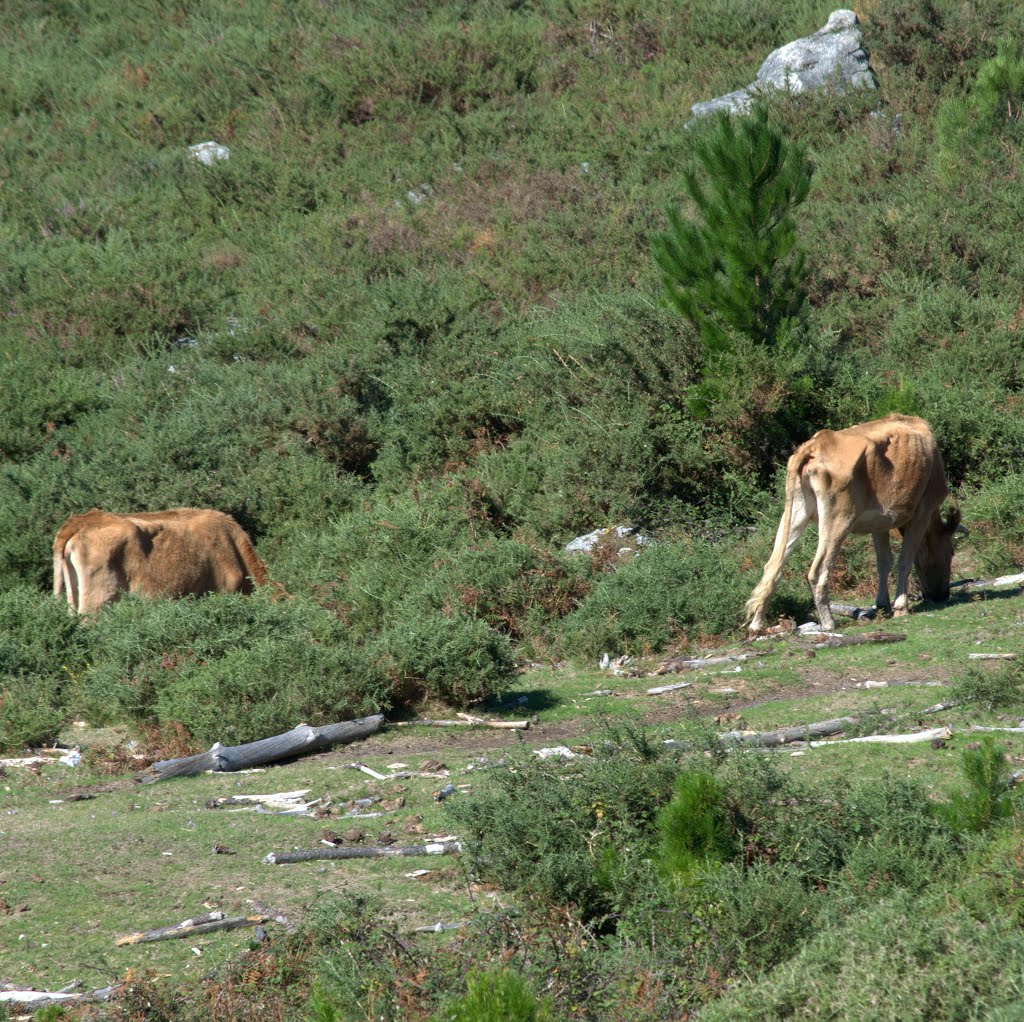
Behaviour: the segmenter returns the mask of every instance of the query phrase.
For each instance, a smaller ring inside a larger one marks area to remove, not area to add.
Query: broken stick
[[[179,939],[221,930],[228,930],[248,926],[260,925],[267,921],[267,916],[257,915],[237,917],[225,917],[223,912],[213,912],[206,915],[186,920],[180,923],[150,931],[138,932],[122,936],[115,941],[115,946],[126,946],[171,939]]]
[[[690,687],[693,683],[685,682],[662,686],[658,686],[647,689],[646,695],[658,695]]]
[[[474,718],[462,720],[443,720],[419,718],[409,721],[397,721],[397,726],[467,727],[485,727],[499,729],[528,730],[530,726],[530,720],[504,721],[486,720],[482,718]]]
[[[331,847],[290,852],[269,853],[263,861],[269,864],[283,864],[323,859],[347,859],[454,854],[461,851],[461,843],[457,841],[450,841],[416,846],[400,847],[377,846],[361,847]]]

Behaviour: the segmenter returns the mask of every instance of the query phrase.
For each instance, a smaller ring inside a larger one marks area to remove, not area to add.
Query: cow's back
[[[845,512],[858,522],[853,531],[871,531],[885,516],[893,527],[902,528],[920,514],[932,515],[948,494],[940,450],[927,423],[918,417],[893,414],[886,417],[835,431],[823,429],[802,446],[822,468],[826,468],[835,491],[841,494]]]
[[[127,571],[131,591],[147,596],[168,595],[183,596],[222,592],[251,593],[254,581],[259,584],[265,581],[262,565],[255,557],[248,536],[233,518],[218,511],[187,508],[179,508],[164,512],[142,513],[128,516],[146,539],[135,552]]]

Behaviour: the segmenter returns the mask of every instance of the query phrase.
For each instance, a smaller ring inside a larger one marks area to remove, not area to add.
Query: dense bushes
[[[843,426],[890,410],[917,411],[933,422],[952,480],[991,528],[974,532],[979,559],[1001,570],[1020,557],[1021,516],[1013,507],[1024,435],[1016,407],[1024,384],[1018,357],[1020,250],[1018,5],[999,0],[966,7],[950,0],[909,0],[865,13],[863,28],[886,106],[873,94],[777,97],[758,124],[792,152],[806,151],[778,251],[753,277],[781,279],[779,321],[802,309],[802,327],[784,344],[738,343],[718,368],[698,329],[660,304],[659,270],[650,253],[670,207],[689,223],[700,201],[680,176],[707,127],[681,130],[686,105],[743,83],[767,49],[824,24],[828,4],[785,4],[769,15],[745,0],[722,0],[681,14],[675,5],[433,7],[387,16],[302,1],[286,26],[265,3],[246,13],[217,0],[145,21],[79,6],[43,11],[31,0],[15,0],[0,11],[5,76],[0,101],[10,120],[0,201],[0,364],[11,398],[0,407],[0,587],[47,587],[50,537],[65,515],[95,505],[121,511],[193,504],[229,511],[251,532],[274,577],[343,622],[343,637],[313,640],[313,677],[336,673],[324,649],[342,644],[360,681],[348,698],[329,684],[332,704],[361,706],[386,672],[388,699],[476,699],[509,683],[515,656],[652,649],[732,630],[777,509],[769,486],[789,449],[821,425]],[[558,554],[573,535],[619,521],[647,527],[661,543],[618,572]],[[205,167],[185,147],[213,136],[231,147],[231,159]],[[88,639],[91,676],[112,678],[127,667]],[[46,705],[69,706],[64,677],[48,662]],[[716,396],[698,417],[686,400],[703,380]],[[807,603],[802,584],[783,587],[791,612]],[[796,235],[807,258],[781,273]],[[286,662],[302,664],[299,624]],[[733,297],[751,284],[751,273],[731,279]],[[198,680],[187,713],[202,718]]]

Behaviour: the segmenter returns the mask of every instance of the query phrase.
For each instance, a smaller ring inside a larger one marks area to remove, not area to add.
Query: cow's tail
[[[753,623],[757,624],[751,631],[759,630],[763,625],[765,610],[780,578],[788,547],[793,515],[793,504],[801,485],[801,473],[811,455],[801,448],[791,456],[787,465],[784,507],[771,556],[765,565],[762,577],[745,605],[744,624],[749,627]]]
[[[76,532],[76,527],[72,519],[68,519],[60,529],[55,537],[53,547],[53,592],[55,597],[59,597],[67,591],[67,598],[70,605],[76,609],[74,602],[74,594],[70,585],[68,560],[69,554],[67,547]]]
[[[248,576],[254,586],[265,586],[269,581],[265,565],[257,555],[248,535],[240,529],[236,539],[236,546]]]
[[[53,595],[59,598],[64,592],[64,557],[63,544],[59,550],[55,544],[53,559]]]

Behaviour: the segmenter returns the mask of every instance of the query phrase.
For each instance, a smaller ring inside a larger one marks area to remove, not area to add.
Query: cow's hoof
[[[903,607],[899,608],[895,608],[892,613],[893,618],[897,618],[907,616],[909,612],[907,608]]]

